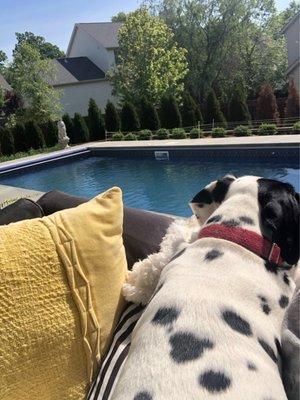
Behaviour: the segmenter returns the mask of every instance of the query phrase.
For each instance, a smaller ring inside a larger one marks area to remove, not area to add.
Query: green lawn
[[[60,149],[59,145],[55,145],[57,146],[42,149],[34,150],[32,149],[27,152],[19,152],[9,156],[6,156],[0,155],[0,164],[1,162],[10,161],[16,159],[25,157],[39,154],[52,152]]]

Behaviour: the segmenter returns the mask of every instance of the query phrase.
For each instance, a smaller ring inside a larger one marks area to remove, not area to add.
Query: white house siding
[[[109,69],[110,65],[110,61],[109,59],[107,50],[103,47],[101,43],[97,42],[94,38],[82,29],[78,27],[77,29],[72,46],[68,55],[68,57],[80,57],[84,56],[89,58],[92,62],[105,72]]]
[[[107,102],[109,100],[116,104],[116,98],[112,96],[111,92],[112,88],[108,80],[103,80],[99,81],[94,81],[60,86],[54,87],[62,91],[61,103],[63,107],[63,113],[68,113],[72,117],[76,111],[84,116],[87,115],[88,104],[90,97],[94,99],[103,112]]]

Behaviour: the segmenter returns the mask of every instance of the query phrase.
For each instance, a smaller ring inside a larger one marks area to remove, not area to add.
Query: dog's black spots
[[[222,217],[221,215],[217,215],[213,216],[207,220],[206,224],[208,224],[221,221]]]
[[[267,302],[266,298],[264,296],[258,295],[258,298],[263,302]]]
[[[260,338],[258,338],[258,341],[261,346],[264,350],[275,363],[277,363],[277,358],[271,346],[262,339]]]
[[[152,400],[153,398],[151,394],[149,392],[145,391],[142,391],[138,393],[134,396],[134,400]]]
[[[271,309],[268,304],[263,304],[261,305],[262,307],[263,312],[267,315],[269,315],[271,311]]]
[[[201,339],[196,336],[192,333],[188,332],[177,332],[170,337],[169,341],[172,348],[170,354],[173,360],[177,363],[184,363],[198,358],[201,356],[205,349],[211,349],[215,346],[208,338]]]
[[[240,215],[239,220],[242,222],[248,225],[254,225],[254,220],[251,218],[247,216],[241,216]]]
[[[289,298],[287,296],[283,295],[282,295],[279,300],[279,304],[281,308],[286,308],[288,306],[289,302]]]
[[[163,307],[158,310],[152,320],[152,323],[156,325],[160,325],[165,326],[172,324],[178,317],[180,313],[180,311],[174,307]]]
[[[212,196],[214,201],[220,203],[222,203],[225,198],[226,195],[231,184],[235,179],[232,177],[226,176],[221,179],[217,181],[216,185],[212,192]]]
[[[235,227],[240,225],[240,222],[238,220],[232,219],[227,219],[229,220],[225,220],[221,223],[224,225],[230,227]]]
[[[242,318],[241,316],[230,310],[224,310],[222,314],[222,316],[225,322],[234,330],[244,335],[248,336],[252,336],[252,331],[249,322]]]
[[[223,253],[215,249],[213,249],[206,253],[206,254],[204,258],[205,261],[210,261],[214,260],[219,257],[223,255]]]
[[[275,343],[277,351],[277,353],[281,358],[282,356],[282,349],[281,344],[278,338],[275,338]]]
[[[198,206],[203,207],[205,203],[206,204],[210,204],[213,202],[213,198],[211,194],[208,189],[203,189],[196,195],[194,197],[191,201],[191,203],[196,203]]]
[[[264,263],[265,267],[267,271],[273,273],[277,275],[278,271],[278,266],[274,263],[267,260]]]
[[[285,272],[283,275],[283,280],[285,284],[289,285],[290,283],[288,276]]]
[[[247,368],[252,371],[256,371],[257,369],[256,365],[252,362],[248,361],[247,364]]]
[[[208,370],[200,375],[199,378],[199,384],[203,387],[208,391],[212,393],[220,392],[224,391],[230,387],[231,383],[231,381],[229,377],[224,373],[220,371],[218,371]]]

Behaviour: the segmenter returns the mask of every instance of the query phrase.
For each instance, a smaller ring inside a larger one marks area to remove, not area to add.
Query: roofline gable
[[[283,34],[287,31],[290,26],[295,22],[300,15],[300,11],[298,11],[286,24],[281,30],[280,33]]]

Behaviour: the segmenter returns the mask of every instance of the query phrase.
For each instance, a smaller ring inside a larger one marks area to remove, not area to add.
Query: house
[[[56,66],[55,78],[51,82],[52,86],[61,91],[62,95],[61,101],[63,108],[63,113],[68,112],[72,117],[75,111],[87,116],[88,100],[92,97],[103,111],[108,99],[116,104],[117,100],[112,94],[112,87],[106,76],[107,71],[115,64],[116,58],[116,52],[118,48],[118,31],[123,23],[102,22],[104,23],[76,23],[73,30],[65,58],[60,58],[54,61]]]
[[[285,26],[282,30],[281,33],[285,35],[287,43],[288,59],[288,67],[286,73],[286,75],[290,82],[293,79],[298,90],[300,90],[300,12],[298,12]]]
[[[0,74],[0,87],[6,91],[12,91],[12,88],[8,83],[3,76],[3,75]]]

